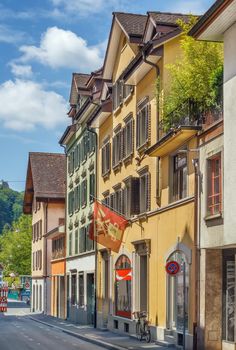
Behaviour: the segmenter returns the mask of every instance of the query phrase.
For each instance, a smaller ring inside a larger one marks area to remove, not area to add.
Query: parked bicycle
[[[147,318],[147,312],[143,311],[139,311],[141,312],[135,312],[133,313],[134,317],[136,320],[136,333],[138,340],[142,341],[144,338],[148,344],[151,340],[151,334],[150,329],[149,322]]]

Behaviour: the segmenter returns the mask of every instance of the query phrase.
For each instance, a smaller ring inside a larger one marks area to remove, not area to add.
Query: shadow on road
[[[8,300],[8,309],[22,309],[22,308],[26,309],[30,309],[30,305],[27,304],[27,303],[19,301],[14,301]]]

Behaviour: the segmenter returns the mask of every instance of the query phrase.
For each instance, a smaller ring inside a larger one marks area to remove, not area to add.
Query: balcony
[[[219,103],[215,106],[207,109],[203,108],[201,104],[193,103],[192,101],[188,100],[184,103],[177,109],[168,115],[162,120],[159,122],[158,135],[158,141],[155,145],[148,149],[147,153],[151,156],[156,157],[162,157],[176,150],[177,149],[195,135],[201,130],[209,127],[219,121],[223,119],[223,110],[222,97]]]

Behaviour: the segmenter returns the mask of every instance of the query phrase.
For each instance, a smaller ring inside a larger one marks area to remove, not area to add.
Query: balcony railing
[[[223,118],[223,99],[221,98],[217,105],[208,108],[204,108],[200,103],[193,102],[189,100],[185,101],[181,106],[172,112],[159,122],[159,139],[161,139],[171,131],[181,127],[203,127],[203,128],[207,127]]]
[[[60,259],[65,257],[66,253],[65,248],[61,249],[53,251],[52,252],[52,260]]]

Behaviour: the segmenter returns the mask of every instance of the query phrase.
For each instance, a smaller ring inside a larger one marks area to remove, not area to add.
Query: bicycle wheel
[[[145,331],[145,339],[147,343],[150,343],[151,339],[151,333],[148,325],[145,325],[145,329],[144,327]]]
[[[142,335],[140,322],[137,322],[136,325],[136,331],[137,339],[141,341],[142,339]]]

